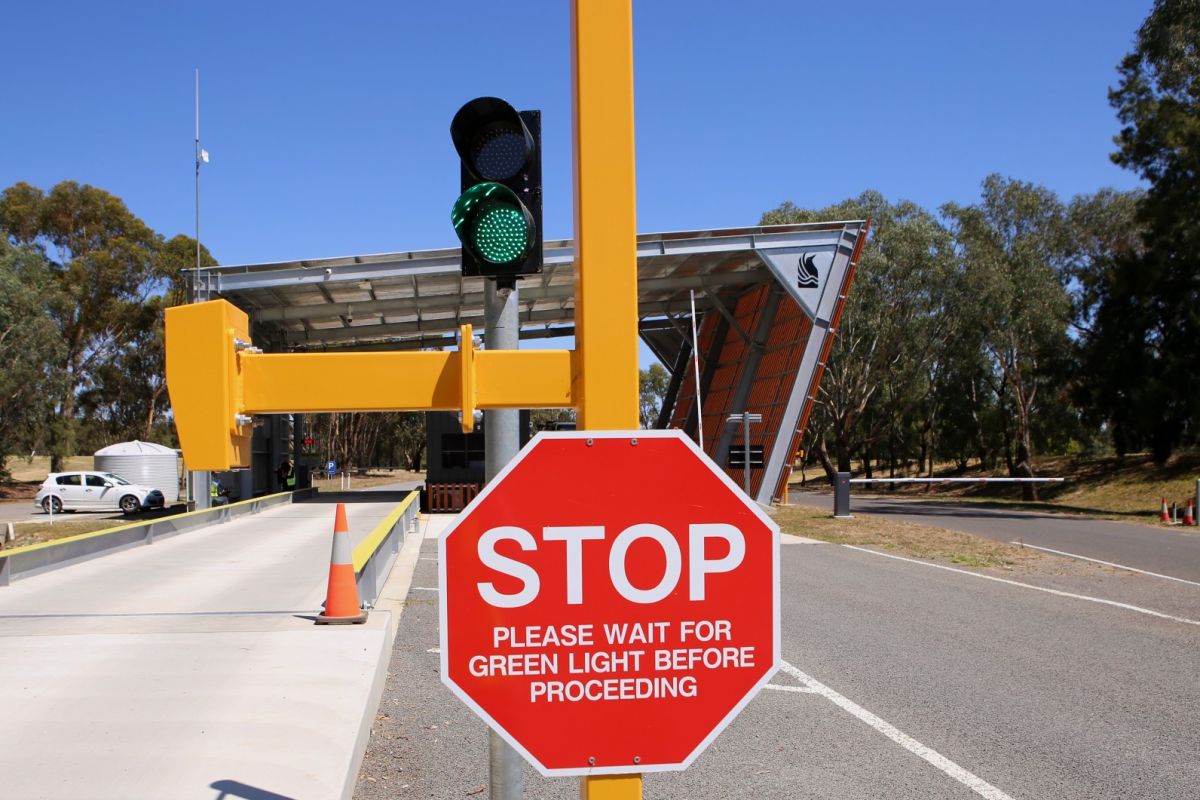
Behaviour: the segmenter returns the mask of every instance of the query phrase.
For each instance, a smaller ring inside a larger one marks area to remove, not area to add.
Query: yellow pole
[[[623,800],[640,799],[642,795],[642,776],[638,774],[625,775],[599,776],[585,778],[581,783],[580,800]]]
[[[614,430],[638,428],[637,295],[635,175],[631,0],[572,0],[574,150],[576,382],[579,429]]]
[[[572,27],[575,224],[576,333],[575,388],[579,429],[621,430],[638,428],[637,269],[631,0],[572,0]],[[584,777],[579,788],[582,800],[640,800],[643,792],[641,774]]]

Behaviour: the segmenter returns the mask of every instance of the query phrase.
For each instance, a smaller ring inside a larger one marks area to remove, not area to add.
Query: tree
[[[57,394],[61,377],[54,366],[61,360],[64,348],[58,329],[47,316],[47,304],[55,290],[50,265],[40,253],[30,248],[15,248],[0,236],[0,364],[4,365],[0,370],[0,477],[7,478],[6,458],[17,450],[36,447],[44,437],[46,420],[50,412],[48,398]]]
[[[1133,389],[1127,392],[1103,392],[1099,397],[1109,415],[1127,430],[1143,432],[1150,440],[1155,460],[1161,465],[1178,445],[1200,439],[1196,423],[1200,410],[1200,380],[1194,367],[1195,344],[1200,336],[1200,202],[1200,3],[1195,0],[1158,0],[1139,31],[1134,49],[1120,64],[1121,81],[1108,97],[1124,127],[1115,140],[1119,150],[1111,156],[1116,163],[1136,172],[1150,184],[1137,212],[1146,234],[1144,251],[1117,259],[1104,283],[1103,296],[1096,313],[1095,348],[1124,347],[1123,377]]]
[[[61,332],[64,349],[58,365],[65,379],[56,398],[56,419],[49,436],[53,470],[61,469],[64,457],[74,452],[77,429],[76,396],[99,362],[132,339],[143,316],[142,305],[164,278],[160,257],[161,238],[127,209],[123,201],[101,189],[67,180],[55,186],[49,194],[21,181],[0,193],[0,226],[16,244],[38,247],[50,257],[58,296],[65,300],[50,307],[50,316]]]
[[[1071,308],[1065,285],[1070,242],[1064,207],[1055,195],[1043,187],[991,175],[984,180],[981,202],[968,208],[948,203],[941,211],[951,221],[960,260],[954,305],[968,314],[969,323],[960,334],[973,333],[992,370],[994,391],[1002,404],[1011,403],[1012,434],[1016,447],[1016,461],[1010,467],[1011,474],[1033,478],[1034,435],[1039,409],[1053,399],[1055,378],[1059,378],[1068,347],[1067,326]],[[1033,484],[1026,484],[1026,499],[1037,499]]]
[[[133,438],[175,445],[173,426],[167,424],[170,407],[165,378],[165,344],[164,313],[166,308],[186,302],[185,270],[195,267],[196,244],[192,237],[178,235],[163,244],[158,254],[159,294],[151,295],[131,316],[127,341],[98,360],[93,367],[86,386],[79,392],[79,404],[83,414],[81,440],[91,448]],[[202,245],[200,253],[202,266],[209,267],[218,263]]]
[[[1144,421],[1130,410],[1144,402],[1142,381],[1130,379],[1139,374],[1148,356],[1146,335],[1151,321],[1140,307],[1130,304],[1127,268],[1143,257],[1145,230],[1136,217],[1144,193],[1104,190],[1093,195],[1076,197],[1068,211],[1073,241],[1071,266],[1073,313],[1072,323],[1076,336],[1076,373],[1073,383],[1073,400],[1093,429],[1106,428],[1119,459],[1149,439]]]
[[[858,454],[868,455],[882,444],[892,445],[910,417],[927,398],[928,369],[937,362],[937,350],[948,334],[944,327],[949,318],[942,314],[943,292],[954,264],[949,233],[931,214],[910,201],[891,203],[877,192],[866,192],[857,198],[819,212],[806,211],[788,202],[762,216],[761,224],[779,224],[869,217],[872,221],[872,234],[860,262],[820,389],[818,412],[811,420],[813,448],[828,473],[836,470],[827,452],[827,440],[834,447],[837,471],[849,471],[851,458]]]
[[[649,368],[639,371],[640,396],[639,401],[639,420],[641,428],[650,428],[654,426],[657,420],[662,403],[668,391],[671,376],[659,363],[653,363]]]

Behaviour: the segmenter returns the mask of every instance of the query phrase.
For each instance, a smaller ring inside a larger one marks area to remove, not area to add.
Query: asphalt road
[[[968,504],[918,501],[851,493],[851,513],[860,512],[970,533],[994,540],[1008,542],[1021,540],[1027,544],[1106,561],[1191,581],[1200,581],[1200,528],[1189,528],[1193,533],[1070,515],[1032,512]],[[832,510],[833,498],[829,493],[799,492],[792,495],[792,502]]]
[[[789,666],[772,680],[780,689],[763,690],[687,771],[647,776],[645,797],[660,800],[690,798],[912,798],[1112,800],[1200,797],[1200,678],[1200,621],[1200,595],[1200,588],[1107,569],[1053,579],[1058,593],[1037,590],[1038,578],[1020,578],[1021,585],[832,544],[787,544],[782,550],[783,656]],[[399,626],[387,684],[354,796],[359,799],[487,797],[487,734],[484,725],[439,683],[436,540],[426,539]],[[576,779],[547,779],[525,768],[525,798],[577,798]],[[1170,619],[1137,610],[1132,598],[1182,616]],[[1064,594],[1094,595],[1101,590],[1122,607]]]

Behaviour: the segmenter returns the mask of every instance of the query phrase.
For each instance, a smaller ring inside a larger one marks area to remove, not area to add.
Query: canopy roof
[[[255,338],[274,350],[427,348],[452,345],[460,325],[469,323],[482,330],[484,322],[484,278],[464,278],[460,273],[460,252],[458,248],[217,267],[193,272],[193,295],[197,301],[221,296],[250,313]],[[764,258],[774,253],[835,249],[849,229],[855,236],[863,227],[861,222],[832,222],[808,224],[644,234],[638,236],[638,303],[643,337],[661,357],[670,355],[655,345],[655,331],[672,332],[690,315],[690,290],[695,290],[697,310],[723,309],[717,297],[734,297],[750,289],[776,280]],[[544,273],[519,281],[522,338],[573,335],[574,304],[574,248],[571,240],[545,242]]]

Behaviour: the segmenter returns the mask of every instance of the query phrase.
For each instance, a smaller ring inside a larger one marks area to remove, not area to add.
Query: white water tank
[[[130,482],[159,489],[163,494],[166,503],[170,504],[179,500],[179,457],[176,450],[154,443],[131,441],[112,445],[97,451],[94,455],[94,470],[112,473]]]

